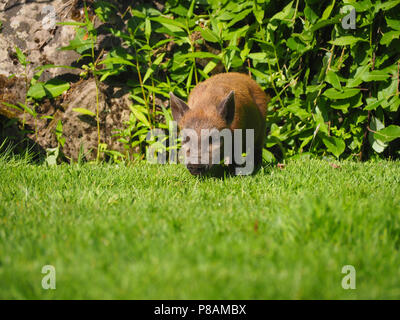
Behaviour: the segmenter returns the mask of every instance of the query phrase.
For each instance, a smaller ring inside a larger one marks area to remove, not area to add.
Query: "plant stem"
[[[195,53],[193,42],[191,38],[191,36],[189,28],[188,20],[186,18],[186,31],[188,35],[189,43],[190,41],[191,52]],[[198,80],[196,64],[196,58],[192,58],[192,60],[194,68],[193,70],[195,75],[195,79],[196,85],[198,84]]]
[[[146,97],[144,89],[144,85],[142,79],[139,65],[139,61],[137,55],[136,53],[136,55],[136,68],[138,73],[138,77],[142,93],[144,101],[145,101],[145,106],[149,111],[149,104]],[[150,112],[148,112],[148,119],[149,123],[152,123],[151,120]],[[135,47],[135,52],[136,52],[136,48]]]
[[[96,91],[96,115],[97,129],[98,139],[97,154],[96,161],[99,162],[100,156],[100,146],[101,142],[100,131],[100,127],[99,108],[99,92],[97,75],[94,72],[93,76],[94,75]]]
[[[29,89],[28,88],[28,83],[27,68],[27,64],[25,64],[25,71],[24,75],[26,88],[25,86],[25,106],[27,107],[28,100],[27,95]],[[25,127],[26,117],[26,113],[24,108],[23,113],[23,126],[22,124],[23,130]]]
[[[277,94],[278,99],[280,102],[282,108],[284,108],[284,104],[280,96],[280,92],[279,94],[278,92],[275,85],[274,80],[275,79],[272,79],[271,83],[275,92],[276,96]],[[270,73],[271,75],[271,67],[270,63],[268,63]]]

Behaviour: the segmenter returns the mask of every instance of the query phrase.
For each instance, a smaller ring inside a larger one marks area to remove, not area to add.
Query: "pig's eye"
[[[190,138],[189,136],[186,136],[183,141],[184,144],[189,142]]]

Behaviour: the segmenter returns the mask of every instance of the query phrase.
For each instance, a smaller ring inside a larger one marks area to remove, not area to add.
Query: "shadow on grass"
[[[219,165],[220,166],[214,166],[210,171],[203,175],[194,176],[200,181],[206,181],[214,179],[217,180],[226,180],[238,177],[235,173],[235,168],[231,167]],[[273,163],[264,163],[254,168],[253,172],[248,176],[255,176],[260,174],[265,175],[269,175],[274,167]]]
[[[5,161],[14,160],[22,160],[29,164],[40,165],[44,163],[46,154],[45,150],[29,138],[25,138],[19,141],[7,138],[4,139],[0,138],[0,158]]]

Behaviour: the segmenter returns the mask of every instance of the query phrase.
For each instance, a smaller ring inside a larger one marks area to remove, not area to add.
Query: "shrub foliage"
[[[341,1],[295,0],[289,1],[253,0],[197,0],[189,1],[167,0],[160,6],[144,4],[127,7],[122,11],[116,2],[94,1],[94,14],[104,23],[109,34],[120,40],[120,46],[113,47],[93,72],[100,81],[111,81],[125,77],[132,91],[131,121],[117,134],[128,148],[140,147],[143,153],[146,146],[146,135],[151,128],[167,129],[171,116],[167,102],[170,90],[184,99],[194,86],[214,73],[230,71],[248,72],[272,96],[267,115],[268,134],[263,157],[271,162],[297,156],[308,155],[363,159],[374,157],[399,157],[400,117],[399,79],[400,59],[400,0],[382,1]],[[87,37],[79,30],[85,27],[91,35],[99,31],[92,26],[77,23],[77,36],[66,49],[73,49],[82,54],[93,49]],[[355,8],[355,15],[350,14]]]

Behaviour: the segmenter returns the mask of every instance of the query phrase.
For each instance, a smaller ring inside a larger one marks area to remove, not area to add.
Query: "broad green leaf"
[[[400,100],[399,96],[395,96],[390,100],[389,104],[389,108],[390,112],[397,112],[400,106]]]
[[[263,22],[265,12],[264,11],[262,7],[258,5],[256,1],[255,0],[253,7],[253,13],[255,17],[257,22],[260,24],[264,23]]]
[[[143,78],[143,83],[145,83],[148,78],[152,75],[155,70],[162,61],[165,55],[165,51],[164,53],[160,54],[155,60],[152,64],[150,68],[148,68],[144,77]]]
[[[162,40],[161,40],[155,44],[155,45],[150,48],[155,49],[156,49],[161,46],[172,41],[174,41],[174,39],[164,39]]]
[[[335,25],[340,23],[342,18],[346,15],[344,14],[340,14],[342,15],[338,15],[330,19],[326,20],[322,20],[318,21],[315,25],[312,26],[311,31],[312,32],[314,32],[320,29],[330,25]]]
[[[190,88],[191,90],[192,82],[193,75],[194,69],[194,65],[193,63],[190,69],[190,71],[188,75],[186,83],[186,88],[189,95]]]
[[[65,65],[58,65],[49,64],[45,65],[39,66],[35,68],[35,71],[42,71],[54,68],[58,68],[73,69],[79,69],[79,68],[71,66]]]
[[[337,38],[334,40],[329,41],[330,44],[341,46],[350,45],[352,45],[358,42],[368,42],[368,40],[362,38],[351,36],[345,36]]]
[[[316,124],[316,128],[314,132],[314,135],[316,135],[319,131],[324,133],[327,134],[328,134],[328,127],[326,123],[322,113],[318,106],[316,108],[316,112],[314,115],[315,120]]]
[[[290,37],[287,41],[287,46],[292,50],[298,52],[303,52],[306,48],[306,46],[299,38],[295,37]]]
[[[387,17],[385,17],[387,24],[389,27],[395,30],[400,31],[400,20],[390,19]]]
[[[335,72],[331,70],[330,69],[327,73],[326,77],[326,81],[330,84],[336,89],[340,91],[342,90],[342,87],[339,78]]]
[[[248,9],[239,13],[227,24],[227,28],[229,28],[238,22],[243,20],[251,11],[252,13],[252,9]]]
[[[19,111],[23,111],[23,109],[20,109],[22,108],[16,105],[5,102],[2,101],[1,103],[6,106],[17,110]]]
[[[276,161],[275,157],[271,152],[264,148],[262,151],[262,157],[264,161],[268,162],[272,162]]]
[[[148,41],[149,41],[151,34],[152,30],[151,23],[150,19],[146,18],[145,21],[145,36]]]
[[[87,109],[83,108],[72,108],[72,110],[81,114],[96,117],[96,114],[93,112]]]
[[[287,110],[292,113],[298,117],[302,120],[310,116],[310,113],[306,111],[306,110],[302,108],[300,103],[294,103],[286,107],[286,111]]]
[[[345,99],[338,99],[340,100],[331,101],[329,106],[332,108],[341,110],[345,113],[347,113],[349,108],[356,108],[363,105],[362,96],[362,94],[360,93],[352,97]]]
[[[319,17],[311,7],[306,4],[306,6],[304,10],[304,13],[307,20],[312,24],[314,24],[317,20]]]
[[[34,74],[32,78],[30,83],[32,87],[34,85],[38,82],[38,80],[41,76],[45,70],[40,70]]]
[[[400,126],[394,125],[389,125],[389,126],[385,128],[378,131],[379,132],[374,133],[375,138],[385,143],[390,142],[398,138],[400,138]]]
[[[67,82],[60,79],[55,78],[48,81],[44,84],[44,88],[49,98],[54,98],[60,95],[66,91],[70,88],[70,84]]]
[[[384,100],[383,99],[379,100],[375,98],[367,98],[366,100],[367,104],[364,110],[376,110],[376,108],[380,106]]]
[[[248,58],[252,59],[253,60],[257,60],[261,62],[265,62],[265,61],[267,58],[267,53],[263,52],[255,52],[257,53],[252,53],[248,54]]]
[[[286,20],[292,18],[294,13],[293,2],[292,0],[282,11],[280,11],[271,18],[270,21],[277,20]]]
[[[345,142],[341,139],[336,137],[328,136],[324,135],[324,136],[322,139],[323,142],[327,148],[329,152],[330,152],[338,158],[344,151],[346,146]]]
[[[191,19],[193,15],[194,8],[195,2],[195,0],[192,0],[191,4],[187,13],[187,19]]]
[[[158,94],[163,96],[167,98],[169,98],[169,96],[168,92],[164,91],[166,90],[164,89],[157,88],[157,86],[145,85],[143,85],[144,88],[150,92],[155,92],[153,93]]]
[[[130,109],[134,115],[137,119],[139,121],[143,124],[148,128],[152,127],[151,126],[145,114],[140,110],[140,106],[135,105],[131,105],[130,108]]]
[[[313,93],[318,92],[324,88],[326,87],[326,83],[322,83],[318,85],[311,85],[307,86],[306,91],[307,95],[309,93]]]
[[[45,115],[46,116],[41,116],[40,119],[45,119],[52,120],[55,118],[53,116]]]
[[[65,147],[64,146],[66,140],[65,137],[62,137],[63,133],[63,128],[62,121],[60,120],[58,120],[55,132],[57,140],[61,146],[61,147]]]
[[[347,112],[350,107],[351,104],[349,100],[347,99],[342,99],[344,100],[339,100],[335,101],[330,104],[330,107],[334,109],[341,110],[345,113]]]
[[[121,57],[109,57],[99,62],[98,64],[109,64],[107,63],[116,64],[120,64],[124,65],[135,66],[132,62]]]
[[[131,11],[132,15],[139,18],[144,19],[146,18],[146,15],[142,12],[138,10],[132,8],[130,11]]]
[[[82,27],[86,26],[86,23],[84,22],[68,21],[64,22],[59,22],[55,24],[60,25],[77,26]]]
[[[387,32],[383,35],[381,39],[380,44],[388,46],[393,40],[395,40],[399,39],[400,35],[400,31],[396,31],[398,30],[394,31],[391,31]]]
[[[302,152],[305,146],[312,140],[313,140],[313,136],[311,133],[309,136],[304,139],[299,148],[299,152]]]
[[[219,12],[218,16],[218,20],[223,21],[227,21],[232,20],[235,16],[236,14],[237,13],[229,11],[226,7],[224,9]]]
[[[380,10],[387,11],[399,5],[400,4],[400,0],[393,0],[391,1],[379,1],[376,6],[374,12],[374,13],[378,13]]]
[[[95,12],[96,14],[102,22],[106,22],[109,21],[112,15],[116,13],[115,12],[117,8],[116,6],[106,1],[96,1],[94,2]]]
[[[327,89],[323,94],[325,96],[331,99],[346,99],[354,96],[358,94],[360,91],[361,90],[357,89],[344,88],[343,92],[341,92],[333,88],[329,88],[331,89]]]
[[[147,105],[146,104],[145,100],[142,97],[132,94],[131,93],[130,98],[131,98],[143,105]]]
[[[361,77],[362,80],[366,82],[377,81],[385,81],[388,77],[389,79],[390,75],[383,71],[378,70],[374,70],[369,72],[364,73]]]
[[[212,61],[209,61],[207,65],[204,67],[203,72],[208,75],[217,65],[217,62],[214,60],[210,60]]]
[[[27,63],[26,57],[21,50],[17,47],[15,47],[16,52],[18,60],[19,61],[21,65],[26,66],[28,62]]]
[[[353,78],[348,79],[346,86],[346,87],[351,88],[358,86],[363,82],[362,78],[367,74],[368,74],[369,69],[369,65],[358,67],[355,74]]]
[[[149,19],[156,22],[158,22],[163,25],[170,25],[175,27],[178,28],[174,30],[180,31],[184,31],[186,28],[186,26],[182,23],[173,19],[161,16],[157,16],[159,17],[153,17]]]
[[[372,0],[363,0],[361,1],[356,1],[358,2],[353,1],[349,2],[349,6],[350,5],[355,8],[357,13],[359,13],[367,11],[371,11],[374,5],[371,1]]]
[[[322,18],[320,19],[325,20],[329,18],[334,7],[336,2],[336,0],[332,0],[331,4],[327,6],[323,13]]]
[[[386,149],[388,145],[384,142],[376,138],[374,133],[369,131],[368,135],[368,139],[370,144],[375,152],[380,153],[381,153]],[[371,130],[376,131],[378,131],[384,128],[384,124],[376,117],[372,116],[371,120],[369,125]]]
[[[270,82],[270,76],[266,74],[265,74],[258,70],[253,68],[250,68],[251,73],[258,78],[262,79],[268,82],[269,80]]]
[[[36,82],[34,85],[30,86],[30,87],[27,93],[27,96],[32,98],[36,100],[39,100],[45,97],[46,96],[46,92],[44,87],[44,83],[40,82]]]
[[[190,52],[181,56],[182,59],[197,58],[211,58],[221,60],[221,57],[212,53],[208,52],[203,52],[197,51],[195,52]]]
[[[163,106],[161,106],[162,110],[162,113],[164,116],[165,117],[167,126],[169,127],[170,122],[174,121],[173,120],[172,116],[171,111],[169,108],[168,110]]]
[[[78,28],[76,32],[75,38],[69,42],[69,45],[60,48],[60,50],[74,50],[80,54],[81,54],[92,47],[92,41],[87,32],[84,28]]]
[[[37,111],[36,113],[35,108],[34,106],[32,109],[28,106],[22,103],[19,103],[20,106],[28,113],[34,117],[38,116],[37,115]]]
[[[205,40],[211,42],[215,43],[219,42],[219,38],[218,37],[214,32],[209,29],[202,29],[201,32],[202,35]]]

